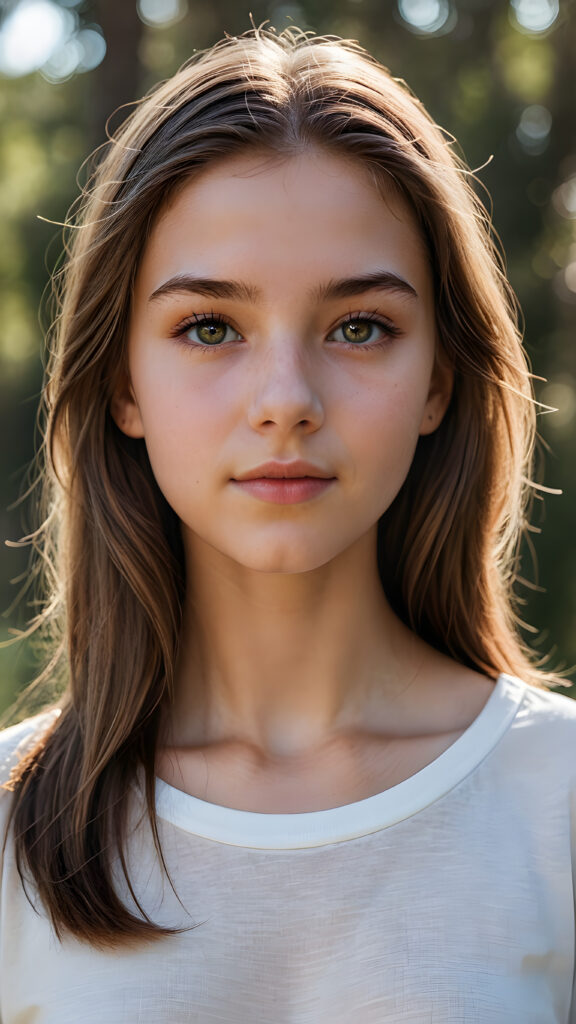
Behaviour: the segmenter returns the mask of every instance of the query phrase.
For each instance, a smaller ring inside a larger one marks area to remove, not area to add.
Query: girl
[[[46,486],[50,491],[42,557],[55,569],[46,617],[62,624],[68,684],[59,705],[2,733],[4,832],[0,959],[2,1024],[201,1022],[392,1024],[564,1024],[575,1020],[571,811],[576,793],[576,707],[532,663],[516,632],[511,589],[534,435],[534,402],[510,293],[490,240],[487,219],[450,144],[416,100],[354,41],[256,29],[199,54],[142,102],[109,145],[83,202],[65,269],[47,384]]]

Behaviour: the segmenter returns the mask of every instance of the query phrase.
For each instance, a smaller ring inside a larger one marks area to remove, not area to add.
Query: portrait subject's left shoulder
[[[572,778],[576,789],[576,700],[561,692],[539,688],[512,677],[507,677],[515,690],[518,706],[508,733],[508,749],[518,755],[519,761],[528,761],[531,767],[551,776]]]
[[[576,700],[565,693],[555,690],[542,689],[523,682],[524,698],[520,712],[521,716],[527,723],[532,722],[534,726],[538,726],[544,729],[548,727],[555,729],[564,725],[571,735],[576,729]]]

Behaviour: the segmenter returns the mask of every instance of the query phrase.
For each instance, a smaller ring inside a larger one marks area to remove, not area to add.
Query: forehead
[[[238,278],[252,273],[273,283],[283,277],[285,287],[315,277],[353,273],[384,261],[387,269],[419,277],[420,287],[429,275],[427,250],[414,213],[390,178],[377,183],[368,168],[353,158],[312,148],[289,156],[253,151],[222,159],[181,184],[157,217],[145,251],[140,274],[149,286],[159,286],[158,277],[192,271]]]

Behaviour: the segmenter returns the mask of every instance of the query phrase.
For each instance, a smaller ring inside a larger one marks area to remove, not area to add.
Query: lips
[[[303,479],[307,478],[328,479],[334,479],[333,474],[311,463],[300,460],[290,462],[272,461],[262,464],[235,476],[235,480],[240,481],[260,479]]]
[[[298,504],[320,496],[326,491],[331,488],[336,478],[310,477],[260,477],[232,481],[233,485],[247,494],[264,502],[276,505],[289,505]]]

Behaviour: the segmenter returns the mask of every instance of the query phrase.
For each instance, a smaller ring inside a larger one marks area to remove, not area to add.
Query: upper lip
[[[298,460],[290,462],[269,461],[238,475],[234,479],[239,481],[260,478],[290,478],[313,477],[331,479],[333,475],[319,467],[302,460]]]

